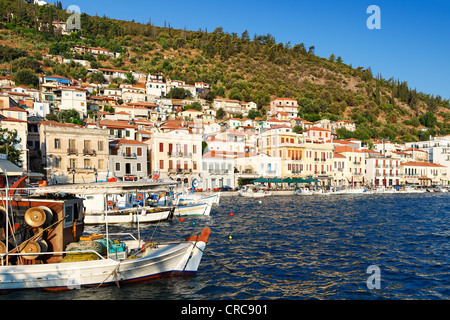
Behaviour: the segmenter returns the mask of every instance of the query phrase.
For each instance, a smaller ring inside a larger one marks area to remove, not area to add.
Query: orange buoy
[[[137,194],[137,200],[140,200],[138,201],[143,200],[144,197],[142,193],[138,193],[140,194]]]
[[[108,208],[109,207],[113,206],[113,202],[112,201],[108,201],[107,204]]]
[[[233,213],[231,211],[230,216],[233,216]]]
[[[184,218],[180,218],[180,221],[183,222],[184,220]]]

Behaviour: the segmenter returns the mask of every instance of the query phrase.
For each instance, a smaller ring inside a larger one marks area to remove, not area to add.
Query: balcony
[[[67,148],[67,154],[70,155],[77,155],[78,153],[77,149],[73,148],[69,148],[68,150]]]
[[[92,149],[83,149],[83,155],[97,156],[96,155],[96,151]]]
[[[168,157],[187,158],[191,158],[192,157],[192,153],[175,152],[169,152],[167,153]]]
[[[122,156],[126,159],[136,159],[137,157],[136,153],[122,153]]]
[[[75,173],[92,173],[96,171],[96,169],[92,167],[77,167],[75,168],[71,167],[67,167],[67,172],[71,174],[72,174],[72,171],[75,170]]]

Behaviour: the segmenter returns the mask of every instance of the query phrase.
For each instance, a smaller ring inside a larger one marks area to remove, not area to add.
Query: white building
[[[167,84],[163,82],[157,81],[147,81],[146,86],[146,92],[147,94],[152,96],[159,97],[165,96],[168,92],[167,88]]]
[[[114,173],[115,176],[120,178],[125,181],[130,180],[140,180],[140,179],[148,176],[147,164],[148,162],[147,158],[148,154],[147,149],[148,145],[140,141],[123,139],[109,141],[109,170]]]
[[[202,160],[202,186],[203,190],[212,190],[226,186],[230,187],[234,189],[236,185],[234,170],[234,155],[212,151],[207,153],[203,155]]]
[[[81,88],[73,87],[61,87],[61,103],[59,107],[60,110],[69,110],[74,109],[82,115],[87,115],[87,107],[86,90]]]

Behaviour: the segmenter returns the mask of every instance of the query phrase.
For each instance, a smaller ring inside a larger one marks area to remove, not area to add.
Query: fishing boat
[[[83,199],[75,196],[77,194],[118,193],[122,193],[130,186],[125,184],[120,186],[96,186],[95,190],[87,186],[74,185],[70,186],[58,186],[58,191],[53,187],[38,188],[30,192],[19,188],[0,190],[0,256],[0,291],[22,289],[45,289],[64,290],[85,287],[141,281],[161,277],[193,274],[197,272],[210,232],[210,228],[204,228],[199,236],[191,236],[181,241],[166,243],[141,240],[140,235],[124,234],[108,234],[108,217],[106,217],[106,235],[83,235],[85,214]],[[160,187],[159,183],[154,183],[154,188]]]
[[[294,190],[294,194],[297,195],[312,195],[313,193],[310,189],[306,188],[300,188],[296,190]]]
[[[268,197],[272,196],[272,193],[264,190],[253,185],[245,185],[243,189],[239,190],[238,193],[240,196],[254,198],[259,198]]]
[[[312,194],[315,195],[331,195],[331,191],[330,190],[326,190],[321,188],[322,189],[319,189],[312,191]]]
[[[104,224],[107,215],[109,224],[136,223],[152,223],[164,221],[170,221],[173,217],[174,208],[170,199],[170,197],[166,197],[165,192],[157,194],[150,194],[143,192],[137,192],[137,194],[129,193],[118,195],[93,194],[82,196],[84,200],[84,204],[86,209],[85,220],[85,224]]]
[[[220,193],[218,193],[211,195],[204,195],[200,194],[196,193],[198,194],[178,194],[178,199],[179,197],[178,204],[182,205],[189,204],[207,203],[211,206],[215,204],[219,204],[220,200]]]
[[[192,204],[176,205],[174,211],[174,215],[177,216],[209,216],[211,211],[212,206],[208,203],[194,203]]]

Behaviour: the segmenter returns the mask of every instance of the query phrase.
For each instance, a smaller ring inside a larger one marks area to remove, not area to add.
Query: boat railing
[[[97,252],[93,250],[83,250],[77,251],[79,250],[75,251],[66,251],[46,252],[26,253],[4,253],[0,254],[1,267],[2,266],[6,265],[4,263],[5,257],[14,256],[32,256],[51,255],[75,254],[86,253],[94,253],[101,259],[106,259],[105,257],[101,255]]]

